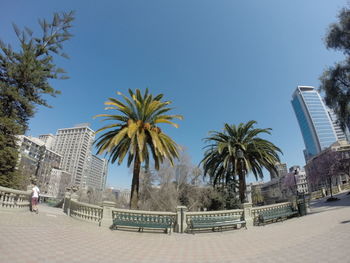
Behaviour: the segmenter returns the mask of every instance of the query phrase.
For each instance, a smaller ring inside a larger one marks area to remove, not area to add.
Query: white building
[[[70,185],[71,179],[71,174],[65,171],[58,169],[52,169],[48,188],[47,195],[52,196],[57,198],[61,198],[63,197],[66,190],[66,187]]]
[[[39,135],[39,139],[45,143],[45,145],[48,149],[52,149],[55,141],[55,136],[52,134],[47,134],[43,135]]]
[[[306,172],[297,165],[293,165],[295,166],[290,167],[289,172],[294,174],[295,180],[295,182],[297,186],[297,193],[300,194],[308,194],[309,192],[308,184],[306,176]]]
[[[100,190],[104,190],[105,188],[107,176],[108,163],[106,159],[102,159],[95,155],[91,155],[90,167],[90,171],[86,178],[86,186],[94,188]]]
[[[61,168],[66,171],[72,174],[72,184],[78,185],[84,187],[86,186],[87,178],[90,173],[91,159],[91,148],[95,137],[94,132],[89,126],[88,124],[79,124],[74,127],[70,128],[59,129],[56,134],[53,147],[53,150],[61,154],[63,158],[61,164]]]
[[[50,179],[52,168],[59,168],[62,159],[61,155],[51,150],[46,147],[45,142],[37,138],[29,136],[20,135],[18,136],[19,156],[19,166],[21,170],[25,176],[31,177],[31,179],[36,179],[42,192],[44,193],[47,191]]]

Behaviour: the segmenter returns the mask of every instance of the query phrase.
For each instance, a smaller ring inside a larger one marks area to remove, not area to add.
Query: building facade
[[[309,189],[305,170],[301,169],[300,166],[296,165],[290,167],[289,171],[292,176],[294,176],[295,180],[296,187],[297,191],[297,194],[307,194],[309,193]]]
[[[52,169],[58,169],[62,160],[62,156],[59,154],[47,148],[44,142],[37,138],[23,135],[18,136],[19,151],[20,155],[19,162],[19,166],[23,174],[36,180],[40,187],[42,193],[47,192],[51,174]]]
[[[39,135],[39,137],[38,138],[45,143],[45,145],[48,149],[52,149],[55,141],[55,136],[52,134],[46,134],[44,135]]]
[[[291,102],[299,124],[305,145],[304,156],[307,162],[311,157],[316,155],[336,141],[345,138],[345,135],[340,128],[334,114],[327,108],[318,92],[314,87],[308,86],[298,86],[293,94]]]
[[[308,184],[310,188],[310,191],[316,191],[324,189],[327,191],[331,184],[334,188],[334,186],[340,186],[349,182],[350,166],[350,143],[346,141],[337,141],[317,155],[311,158],[308,162],[305,167]]]
[[[57,198],[63,198],[66,191],[66,187],[70,186],[71,180],[71,176],[72,175],[67,172],[60,169],[56,169],[54,167],[51,171],[51,174],[47,192],[47,195],[50,196]]]
[[[108,163],[106,159],[102,159],[95,155],[91,155],[90,169],[89,174],[86,179],[86,186],[89,187],[103,191],[105,189],[107,176]]]
[[[90,128],[88,124],[79,124],[74,127],[70,128],[59,129],[56,134],[53,146],[53,150],[61,154],[62,156],[61,169],[69,172],[72,176],[72,184],[77,185],[84,187],[86,186],[87,178],[90,172],[91,160],[91,150],[94,139],[94,131]]]
[[[285,163],[277,163],[276,162],[275,167],[277,171],[277,173],[274,171],[270,171],[270,177],[272,181],[275,178],[282,177],[288,173],[287,166],[287,164]]]

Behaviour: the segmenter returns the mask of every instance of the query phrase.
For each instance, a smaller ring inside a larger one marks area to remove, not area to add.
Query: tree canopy
[[[155,96],[149,94],[147,88],[143,95],[139,89],[134,92],[129,89],[130,98],[119,92],[116,94],[121,95],[125,102],[109,97],[109,101],[105,102],[106,110],[115,110],[116,114],[101,114],[94,117],[105,117],[105,120],[113,122],[99,129],[97,133],[105,131],[96,141],[99,154],[106,152],[110,155],[109,160],[113,163],[118,160],[118,164],[121,164],[127,155],[127,165],[130,166],[133,162],[133,176],[131,189],[131,200],[130,202],[131,208],[137,208],[139,196],[139,175],[142,162],[148,168],[151,157],[154,161],[155,169],[159,169],[161,163],[167,159],[173,165],[173,159],[179,157],[177,144],[167,135],[166,135],[158,125],[163,123],[178,127],[178,125],[171,120],[176,119],[182,119],[182,115],[169,115],[168,112],[172,109],[167,106],[172,103],[169,101],[162,101],[163,93]]]
[[[250,121],[236,125],[225,124],[222,132],[212,131],[210,136],[204,140],[210,144],[206,146],[207,150],[202,161],[205,176],[206,174],[211,178],[214,185],[221,183],[226,184],[236,181],[238,176],[240,199],[244,203],[246,189],[245,178],[251,171],[256,178],[263,178],[263,168],[276,172],[275,163],[279,161],[278,153],[282,153],[279,148],[269,141],[259,137],[260,134],[270,134],[270,129],[253,128],[257,121]]]
[[[49,107],[44,95],[56,96],[59,92],[48,82],[52,79],[63,79],[67,78],[63,69],[56,66],[53,59],[56,55],[65,57],[69,57],[63,52],[63,43],[72,37],[69,31],[72,26],[71,24],[74,19],[74,12],[67,13],[55,13],[50,22],[44,19],[38,21],[42,31],[41,36],[35,36],[32,30],[26,27],[22,31],[13,23],[13,27],[19,42],[19,50],[16,50],[10,45],[0,41],[0,185],[8,186],[17,188],[19,184],[18,179],[18,174],[16,169],[18,154],[16,147],[16,135],[20,134],[24,134],[28,127],[28,122],[35,114],[38,105]]]
[[[325,41],[327,48],[337,50],[343,52],[345,56],[345,60],[334,65],[325,70],[320,78],[321,82],[320,89],[325,92],[325,101],[328,106],[332,108],[338,117],[339,123],[344,131],[346,126],[350,127],[350,9],[344,7],[340,12],[338,16],[339,22],[331,25],[326,36]]]

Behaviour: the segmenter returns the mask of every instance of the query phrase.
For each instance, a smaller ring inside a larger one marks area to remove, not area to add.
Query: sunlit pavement
[[[183,234],[174,233],[170,236],[162,233],[142,233],[126,231],[112,231],[64,215],[61,210],[43,206],[39,207],[40,213],[4,211],[0,210],[0,262],[12,263],[19,262],[31,262],[35,263],[46,262],[137,262],[228,262],[350,262],[350,195],[343,193],[336,196],[342,200],[327,204],[324,199],[313,202],[311,214],[304,217],[290,219],[286,221],[259,227],[252,227],[247,230],[242,229],[238,230],[211,233]]]

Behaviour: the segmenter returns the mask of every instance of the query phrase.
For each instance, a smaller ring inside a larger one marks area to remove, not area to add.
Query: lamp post
[[[242,150],[239,148],[236,153],[237,155],[237,157],[240,161],[240,174],[242,177],[242,182],[240,182],[240,185],[242,185],[242,189],[244,192],[244,197],[242,201],[241,199],[242,203],[245,203],[246,201],[245,190],[246,186],[245,185],[245,181],[243,165],[244,154]],[[241,196],[241,193],[240,194]]]
[[[295,169],[294,172],[294,179],[295,187],[296,191],[295,189],[296,195],[298,198],[299,194],[297,182],[296,176],[298,173],[297,169]]]

